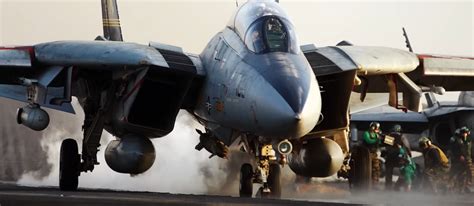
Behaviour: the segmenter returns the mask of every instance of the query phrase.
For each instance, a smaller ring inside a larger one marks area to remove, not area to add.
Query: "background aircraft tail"
[[[117,1],[115,0],[101,0],[102,12],[102,16],[103,26],[104,36],[107,40],[114,41],[123,41],[122,33],[121,29],[119,16],[118,11]]]

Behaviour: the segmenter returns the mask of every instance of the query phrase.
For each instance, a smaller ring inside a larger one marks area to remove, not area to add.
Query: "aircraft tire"
[[[239,193],[240,197],[252,197],[253,189],[253,169],[251,165],[247,163],[246,163],[241,166],[240,177]]]
[[[280,178],[281,174],[281,170],[280,165],[276,163],[272,163],[271,165],[270,163],[270,169],[268,179],[268,185],[271,191],[270,195],[268,195],[272,198],[281,198],[281,182]]]
[[[370,153],[368,149],[362,146],[358,146],[353,149],[351,156],[350,168],[351,168],[350,174],[351,182],[350,180],[351,188],[352,189],[365,191],[363,190],[370,190],[372,181],[371,175],[372,171],[371,170],[372,165],[371,164],[371,160]]]
[[[64,139],[61,145],[60,155],[59,178],[59,184],[60,190],[67,191],[72,191],[77,190],[78,186],[78,181],[80,161],[80,156],[78,153],[78,147],[77,142],[73,139]]]

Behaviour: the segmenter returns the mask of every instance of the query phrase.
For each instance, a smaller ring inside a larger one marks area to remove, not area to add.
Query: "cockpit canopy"
[[[247,30],[244,38],[244,42],[248,49],[258,54],[262,53],[275,52],[287,52],[296,53],[298,52],[297,48],[298,48],[296,40],[294,37],[294,33],[290,26],[290,30],[287,25],[292,25],[288,22],[273,16],[268,17],[263,17],[254,22]]]
[[[273,1],[263,0],[250,0],[239,8],[228,24],[228,26],[236,32],[245,44],[249,50],[255,53],[260,54],[272,52],[284,52],[297,53],[299,52],[299,48],[293,26],[288,19],[286,14],[278,4]]]

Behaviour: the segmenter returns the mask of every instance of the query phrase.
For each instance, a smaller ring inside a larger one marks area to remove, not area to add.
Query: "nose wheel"
[[[78,186],[78,177],[80,173],[80,156],[78,152],[78,148],[77,143],[74,139],[67,139],[62,142],[60,151],[59,182],[59,186],[61,190],[70,191],[77,190]]]
[[[281,198],[281,193],[280,172],[280,165],[276,163],[272,163],[270,166],[269,170],[269,174],[267,178],[267,182],[262,185],[259,189],[256,195],[257,197],[266,198],[277,198],[275,199]]]
[[[241,166],[240,180],[240,184],[239,193],[241,197],[251,197],[253,192],[253,183],[260,184],[262,185],[257,192],[255,197],[268,198],[281,198],[281,183],[280,179],[281,173],[280,165],[277,161],[272,145],[268,144],[261,147],[261,148],[256,156],[257,162],[257,166],[254,171],[250,164],[246,163]]]
[[[281,174],[280,165],[275,163],[274,163],[270,165],[270,169],[268,179],[268,186],[271,192],[270,193],[270,197],[275,198],[280,198],[281,196],[281,183],[280,178]]]
[[[269,175],[267,178],[267,182],[262,184],[258,191],[256,195],[257,197],[268,198],[281,198],[281,182],[280,180],[281,172],[279,164],[274,163],[270,165]],[[254,177],[256,173],[253,170],[250,164],[247,163],[242,165],[241,169],[240,178],[240,184],[239,191],[240,197],[252,197],[253,191],[253,183],[262,183],[262,180]]]

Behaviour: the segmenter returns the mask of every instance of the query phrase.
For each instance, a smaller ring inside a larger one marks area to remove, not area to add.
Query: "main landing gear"
[[[351,157],[349,164],[350,165],[349,176],[349,185],[351,189],[361,190],[363,191],[370,190],[372,185],[372,178],[371,180],[372,172],[372,163],[370,154],[369,150],[365,147],[361,146],[354,147],[352,152]]]
[[[99,164],[97,160],[97,155],[100,139],[104,125],[103,111],[101,110],[92,115],[85,107],[85,111],[86,115],[83,128],[84,132],[82,151],[82,156],[78,152],[78,147],[77,142],[73,139],[64,139],[61,145],[60,156],[59,181],[59,186],[60,190],[71,191],[77,190],[78,186],[78,179],[81,172],[93,171],[95,165]]]
[[[59,186],[61,190],[71,191],[77,189],[78,185],[78,179],[80,172],[80,156],[78,153],[78,147],[76,141],[73,139],[67,139],[62,142],[60,151],[60,155],[59,178]]]
[[[95,158],[90,158],[86,155],[83,154],[83,162],[81,162],[81,156],[78,152],[78,145],[75,139],[64,139],[61,145],[60,153],[59,176],[59,186],[60,190],[67,191],[73,191],[77,190],[78,186],[78,180],[81,172],[89,171],[93,170],[95,164],[98,164],[97,161],[93,161],[89,162],[84,160],[85,158],[89,159],[93,159]]]

